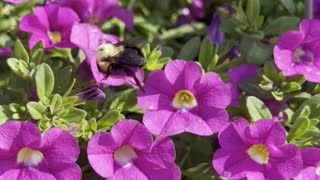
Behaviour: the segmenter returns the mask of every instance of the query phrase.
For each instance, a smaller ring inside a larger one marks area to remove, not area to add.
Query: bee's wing
[[[145,65],[145,61],[144,57],[140,54],[139,50],[138,50],[134,48],[128,48],[130,47],[126,48],[120,56],[118,63],[120,64],[132,66],[141,67]]]
[[[116,44],[114,44],[118,46],[122,45],[126,47],[133,48],[141,48],[146,42],[146,40],[142,38],[133,38],[135,39],[131,39],[120,42]]]

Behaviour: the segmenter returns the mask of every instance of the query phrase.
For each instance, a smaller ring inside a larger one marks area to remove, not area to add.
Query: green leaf
[[[280,17],[270,22],[264,29],[264,34],[268,36],[280,35],[281,34],[290,30],[296,29],[300,20],[298,17],[286,16],[282,16],[284,17]]]
[[[277,73],[278,75],[277,71],[272,62],[266,62],[264,65],[264,73],[271,81],[276,83],[278,78],[277,77]]]
[[[288,134],[288,138],[287,136],[289,142],[290,142],[295,139],[303,135],[307,130],[309,126],[309,120],[308,118],[304,116],[305,117],[301,117],[298,119],[297,120],[294,125],[290,130]]]
[[[17,58],[9,58],[7,61],[8,65],[13,72],[20,77],[24,79],[26,79],[30,78],[30,72],[28,68],[28,64],[25,61],[16,59]]]
[[[194,37],[192,38],[184,44],[179,53],[178,56],[179,59],[190,60],[194,60],[196,57],[197,56],[201,41],[199,37]]]
[[[214,48],[211,42],[208,38],[204,38],[201,44],[199,54],[198,59],[200,63],[205,70],[207,70],[208,66],[209,66],[210,62],[212,59],[214,51]]]
[[[43,104],[36,102],[28,102],[26,106],[28,111],[32,117],[32,118],[37,120],[41,119],[43,115],[45,115],[47,108]]]
[[[125,116],[118,111],[116,110],[111,110],[104,114],[104,116],[100,118],[97,124],[98,124],[98,129],[101,130],[107,130],[111,128],[114,124],[121,120],[125,118]]]
[[[295,112],[292,117],[292,121],[293,123],[300,117],[304,116],[305,115],[303,114],[308,115],[309,119],[314,119],[312,118],[319,119],[320,117],[320,103],[319,105],[320,99],[320,94],[318,95],[312,96],[311,98],[303,102],[300,106]],[[309,111],[308,109],[309,107]]]
[[[4,124],[6,121],[10,120],[12,116],[12,112],[10,110],[9,106],[4,105],[0,105],[0,125]]]
[[[214,173],[212,167],[212,165],[211,164],[206,162],[207,163],[202,163],[198,164],[195,166],[185,170],[182,174],[193,180],[210,180],[217,179],[214,177]]]
[[[40,99],[41,100],[45,100],[45,99],[50,97],[51,93],[53,92],[54,86],[54,76],[53,72],[48,64],[43,63],[37,67],[35,75],[35,82],[36,84],[37,94]]]
[[[247,2],[246,13],[250,24],[253,25],[256,23],[257,18],[259,18],[260,14],[260,1],[258,0],[247,0]]]
[[[15,57],[20,60],[23,60],[28,63],[29,61],[29,56],[27,51],[24,47],[20,40],[18,39],[16,42],[14,49],[14,57]]]
[[[71,82],[72,74],[72,70],[71,66],[66,66],[54,72],[55,81],[54,85],[54,90],[53,92],[60,94],[64,94],[70,86]]]
[[[141,113],[143,112],[139,107],[137,104],[137,90],[135,89],[129,89],[124,91],[119,95],[119,96],[112,101],[110,105],[110,109],[114,110],[125,111],[135,113]]]
[[[241,56],[247,63],[251,63],[255,64],[260,65],[264,64],[267,60],[272,58],[272,49],[274,48],[269,45],[262,43],[258,39],[246,36],[241,39],[240,46]]]
[[[280,0],[280,1],[289,12],[290,14],[294,14],[296,9],[295,4],[297,4],[293,1],[295,0]]]
[[[257,98],[253,96],[249,96],[246,101],[247,108],[253,122],[254,122],[261,119],[272,119],[272,115],[268,108],[266,107],[262,101]]]
[[[52,97],[49,108],[51,113],[53,114],[55,111],[60,110],[58,109],[62,107],[62,97],[58,94],[56,94]]]
[[[287,83],[285,87],[282,89],[284,93],[289,93],[293,92],[298,91],[301,89],[301,85],[299,83],[295,82],[291,82]]]
[[[68,114],[62,117],[63,118],[70,122],[79,122],[85,118],[87,114],[86,111],[82,110],[77,108],[71,107],[69,110]]]

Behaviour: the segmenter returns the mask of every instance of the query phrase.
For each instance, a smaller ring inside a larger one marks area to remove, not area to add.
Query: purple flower
[[[270,120],[262,120],[256,121],[251,127],[246,120],[242,119],[228,124],[221,129],[218,136],[221,148],[216,151],[213,157],[212,163],[214,168],[220,176],[222,176],[228,179],[275,179],[279,180],[290,179],[296,176],[300,171],[302,167],[302,161],[299,148],[293,144],[285,144],[286,138],[286,131],[280,123]]]
[[[132,30],[134,25],[133,18],[133,13],[131,10],[127,10],[120,7],[118,0],[60,0],[56,3],[59,3],[60,5],[69,7],[76,11],[81,19],[81,22],[88,22],[94,24],[103,25],[107,20],[113,18],[111,17],[115,17],[121,20],[126,26],[129,30]]]
[[[168,138],[159,138],[153,143],[152,136],[143,125],[133,120],[123,120],[115,125],[112,129],[110,133],[101,132],[94,135],[88,144],[87,152],[89,161],[94,170],[101,176],[110,180],[137,180],[135,179],[144,180],[177,180],[181,178],[181,174],[179,169],[175,164],[175,151],[173,142]]]
[[[49,180],[59,179],[60,180],[66,180],[70,179],[79,180],[81,179],[81,168],[75,163],[78,158],[80,151],[77,143],[73,137],[68,133],[58,128],[53,128],[48,131],[42,136],[38,129],[33,123],[29,122],[10,121],[0,126],[0,179],[17,180],[17,179],[30,180],[40,180],[44,179]]]
[[[79,100],[90,101],[95,101],[100,99],[104,99],[105,98],[105,94],[104,93],[99,86],[95,85],[91,86],[78,93],[77,92],[77,96],[81,99]]]
[[[285,33],[281,35],[274,49],[274,56],[275,62],[278,68],[283,71],[286,76],[304,75],[308,81],[313,82],[320,82],[320,40],[320,21],[314,19],[312,20],[303,20],[300,24],[300,31],[290,31]]]
[[[227,73],[231,78],[232,79],[228,82],[228,86],[230,87],[232,97],[231,106],[239,107],[239,101],[241,93],[241,91],[239,87],[237,86],[243,81],[249,79],[256,76],[257,74],[257,69],[256,65],[250,64],[243,64],[238,67],[232,68],[227,71]]]
[[[12,50],[9,48],[0,48],[0,57],[10,57],[12,54]]]
[[[222,57],[221,57],[220,61],[223,62],[226,60],[232,60],[236,58],[239,58],[241,56],[240,51],[240,47],[238,46],[234,46]]]
[[[293,178],[296,180],[319,180],[320,178],[320,173],[319,169],[320,161],[320,149],[311,147],[312,148],[306,148],[301,151],[301,153],[303,161],[303,168],[302,170],[297,177]]]
[[[214,14],[210,25],[208,31],[207,37],[211,40],[212,44],[220,46],[222,46],[224,41],[224,32],[223,32],[219,30],[221,22],[221,21],[220,17],[216,14]]]
[[[81,65],[80,69],[88,69],[89,66],[89,71],[91,71],[89,77],[91,73],[98,84],[105,84],[113,86],[120,86],[127,83],[135,87],[137,86],[135,82],[133,77],[129,76],[123,71],[112,71],[110,75],[106,79],[106,73],[100,70],[97,64],[98,54],[98,50],[97,52],[98,47],[105,43],[107,41],[115,44],[119,42],[119,40],[116,36],[112,35],[106,35],[101,32],[99,28],[93,25],[88,24],[84,23],[76,24],[72,29],[71,38],[71,42],[78,46],[86,55],[86,59]],[[135,74],[135,75],[141,83],[144,77],[144,73],[142,69],[138,68],[130,68]],[[86,74],[88,72],[82,72],[82,74]]]
[[[27,15],[21,20],[20,25],[20,29],[23,31],[28,32],[32,34],[29,42],[30,48],[33,48],[38,41],[43,41],[46,49],[50,49],[55,47],[66,48],[73,48],[74,46],[70,41],[70,37],[71,29],[74,23],[79,22],[79,18],[77,14],[73,10],[69,8],[59,6],[54,4],[50,4],[43,7],[35,7],[34,14]]]
[[[178,26],[186,24],[189,24],[200,19],[204,18],[205,14],[205,4],[206,0],[193,0],[191,4],[187,7],[182,9],[181,14],[182,15],[178,16],[177,23]]]
[[[200,66],[194,62],[189,62],[182,60],[174,60],[167,64],[164,70],[159,70],[151,72],[144,86],[144,91],[141,90],[138,95],[138,105],[146,111],[143,118],[143,122],[150,132],[159,135],[169,136],[185,132],[188,132],[199,135],[207,136],[217,132],[228,120],[228,115],[225,109],[230,103],[231,99],[230,91],[226,84],[220,79],[219,75],[211,72],[204,74]]]
[[[24,3],[30,0],[2,0],[8,3],[15,4],[19,4]]]
[[[313,0],[313,17],[316,19],[320,19],[320,0]]]

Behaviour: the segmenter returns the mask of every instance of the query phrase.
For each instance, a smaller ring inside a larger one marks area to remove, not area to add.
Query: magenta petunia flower
[[[175,151],[173,142],[168,138],[159,138],[153,143],[152,136],[144,126],[136,121],[132,120],[124,120],[114,125],[110,133],[103,132],[95,134],[89,142],[87,152],[89,161],[94,170],[101,176],[110,180],[178,180],[182,177],[179,169],[175,163]]]
[[[15,4],[19,4],[24,3],[30,0],[2,0],[8,3]]]
[[[76,164],[80,151],[78,145],[74,138],[68,133],[58,128],[53,128],[48,131],[42,136],[37,128],[33,123],[29,122],[10,121],[0,126],[0,179],[7,180],[52,180],[58,179],[61,180],[81,180],[81,168]]]
[[[232,97],[231,106],[239,107],[239,100],[241,93],[241,91],[238,85],[243,81],[255,77],[257,74],[257,66],[252,64],[243,64],[238,67],[232,68],[227,71],[227,73],[231,78],[232,79],[228,82],[228,86],[230,87]]]
[[[34,7],[34,14],[27,15],[21,20],[20,25],[20,29],[23,31],[28,32],[32,34],[29,42],[30,48],[33,48],[39,41],[43,41],[46,49],[50,49],[55,47],[66,48],[73,48],[74,46],[70,41],[70,37],[71,29],[74,23],[79,22],[79,18],[77,14],[71,9],[66,7],[61,7],[55,4],[51,4],[43,7]]]
[[[126,26],[129,30],[132,30],[134,25],[133,18],[133,12],[130,10],[125,9],[121,8],[119,3],[118,0],[59,0],[57,3],[63,6],[69,7],[76,11],[81,19],[81,22],[88,22],[92,24],[102,25],[104,23],[109,19],[113,17],[115,17],[121,20]]]
[[[189,132],[195,134],[207,136],[217,132],[228,120],[228,115],[225,109],[230,103],[231,99],[230,91],[226,84],[220,79],[219,75],[211,72],[203,74],[201,67],[196,62],[189,62],[182,60],[174,60],[167,64],[164,70],[158,70],[151,73],[145,83],[144,90],[140,90],[138,97],[138,105],[146,111],[143,118],[143,122],[150,132],[159,135],[169,136],[185,132]]]
[[[300,75],[304,75],[308,81],[313,82],[320,82],[320,43],[319,39],[320,35],[320,21],[315,19],[311,20],[303,20],[300,24],[300,31],[290,31],[285,33],[281,35],[274,49],[274,56],[275,62],[278,68],[283,71],[286,76]]]
[[[78,46],[86,55],[86,60],[82,64],[80,69],[87,69],[89,68],[94,78],[98,84],[105,84],[113,86],[119,86],[127,83],[133,86],[137,86],[135,82],[133,77],[129,76],[123,71],[112,71],[110,75],[106,78],[106,73],[100,70],[97,64],[97,60],[99,55],[98,52],[98,47],[104,44],[106,41],[115,44],[119,42],[119,40],[116,36],[112,35],[106,35],[101,32],[99,28],[93,25],[87,24],[75,24],[72,29],[71,38],[71,42]],[[130,68],[135,74],[135,75],[141,83],[144,77],[144,73],[142,69],[136,68]]]
[[[284,128],[280,123],[270,120],[262,120],[256,121],[251,127],[246,120],[242,119],[228,124],[220,130],[218,137],[221,148],[216,151],[213,157],[212,163],[214,168],[220,176],[229,179],[274,179],[281,180],[290,179],[299,174],[303,164],[299,148],[293,144],[286,144],[286,132]]]
[[[320,178],[320,149],[318,148],[310,147],[312,148],[306,148],[301,151],[301,153],[303,161],[303,168],[302,170],[297,177],[293,178],[296,180],[319,180]]]

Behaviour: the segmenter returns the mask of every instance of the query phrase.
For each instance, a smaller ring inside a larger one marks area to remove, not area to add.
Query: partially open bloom
[[[177,23],[177,25],[182,25],[191,23],[200,19],[204,18],[205,14],[205,4],[206,0],[193,0],[189,6],[185,8],[182,9],[181,14],[182,15],[178,16]]]
[[[168,138],[160,138],[153,143],[152,136],[143,125],[134,120],[124,120],[114,125],[110,133],[101,132],[94,135],[88,144],[88,158],[91,165],[96,172],[103,177],[112,180],[178,180],[182,177],[179,169],[175,164],[175,151],[173,142]]]
[[[301,153],[303,161],[303,168],[302,170],[297,177],[293,178],[296,180],[319,180],[320,178],[320,150],[319,148],[309,147],[311,148],[306,148],[301,151]]]
[[[72,179],[77,180],[81,180],[81,168],[76,164],[80,151],[78,145],[74,138],[68,133],[58,128],[53,128],[46,132],[42,138],[38,129],[33,123],[29,122],[10,121],[0,127],[0,179],[17,180],[23,179],[24,180],[53,180],[57,179],[62,180],[68,180]]]
[[[299,148],[293,144],[286,144],[286,132],[284,128],[280,123],[270,120],[259,120],[250,126],[246,120],[243,119],[230,123],[223,127],[219,133],[218,137],[221,148],[216,151],[213,157],[212,163],[214,168],[220,176],[229,179],[274,179],[281,180],[290,179],[299,174],[303,164]]]
[[[57,3],[63,6],[69,7],[76,11],[81,19],[81,22],[88,22],[92,24],[102,25],[104,23],[109,19],[113,17],[115,17],[121,20],[126,26],[129,30],[133,30],[133,13],[131,10],[127,10],[120,7],[118,0],[59,0]]]
[[[224,41],[224,32],[220,31],[219,27],[220,29],[221,20],[219,16],[220,15],[214,14],[212,18],[212,20],[208,30],[208,37],[214,45],[222,46]]]
[[[300,24],[300,31],[290,31],[285,33],[281,35],[274,49],[274,56],[275,62],[278,68],[283,71],[286,76],[304,75],[308,81],[313,82],[320,82],[320,43],[319,39],[320,35],[320,21],[315,19],[311,20],[303,20]]]
[[[8,57],[12,55],[12,50],[9,48],[0,48],[0,57]]]
[[[28,32],[32,34],[29,43],[30,48],[33,48],[39,41],[43,41],[46,49],[50,49],[55,47],[66,48],[73,48],[74,46],[70,41],[70,37],[71,29],[74,23],[79,22],[79,18],[77,14],[71,9],[66,7],[61,7],[55,4],[51,4],[43,7],[34,7],[34,14],[27,15],[21,20],[20,25],[20,29],[23,31]]]
[[[105,84],[113,86],[119,86],[127,83],[134,86],[137,86],[135,82],[133,77],[129,76],[123,71],[112,71],[110,75],[106,78],[106,73],[99,69],[97,63],[98,55],[99,57],[98,51],[98,47],[105,43],[107,41],[115,44],[119,42],[119,40],[116,36],[108,34],[103,34],[98,27],[88,24],[81,23],[79,24],[75,24],[72,30],[71,37],[71,42],[78,46],[86,55],[86,60],[80,65],[86,67],[79,67],[82,69],[86,69],[88,68],[91,72],[95,80],[99,84]],[[144,77],[143,70],[138,68],[130,68],[141,83]]]
[[[157,135],[169,136],[185,132],[189,132],[195,134],[208,136],[219,131],[222,126],[227,123],[228,115],[225,109],[230,103],[231,99],[230,90],[217,74],[211,72],[203,74],[201,67],[196,62],[189,62],[182,60],[174,60],[167,64],[164,70],[158,70],[151,73],[146,81],[144,88],[144,91],[140,90],[138,97],[138,103],[141,108],[146,110],[143,121],[149,131]]]
[[[231,78],[232,79],[228,82],[228,86],[230,87],[232,97],[231,106],[239,107],[239,101],[241,93],[241,91],[238,84],[245,80],[247,80],[256,76],[257,74],[257,66],[252,64],[243,64],[238,67],[232,68],[227,71],[227,73]]]

